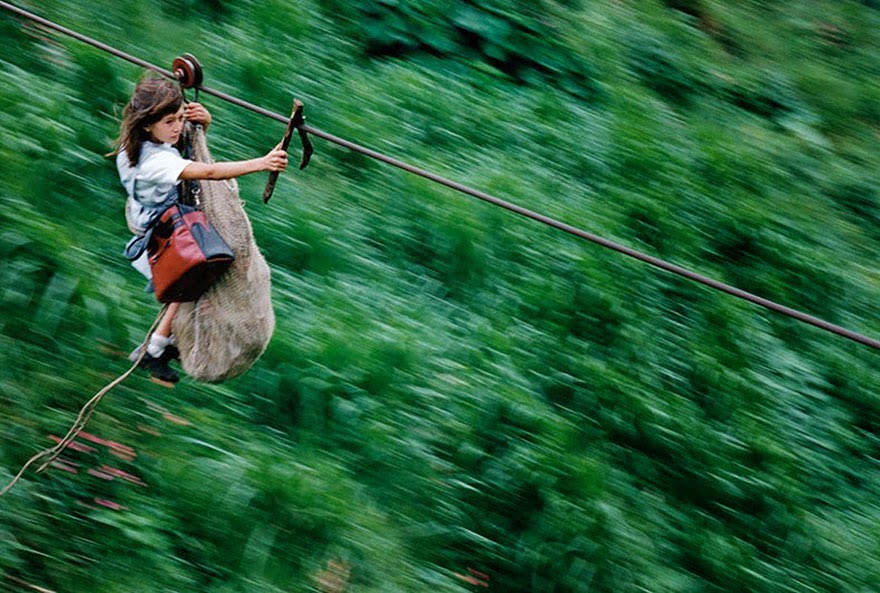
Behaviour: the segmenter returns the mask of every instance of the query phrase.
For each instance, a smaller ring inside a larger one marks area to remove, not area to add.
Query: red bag
[[[177,204],[168,208],[159,218],[151,229],[147,244],[148,258],[151,267],[156,298],[162,303],[192,301],[197,300],[231,264],[235,258],[231,249],[208,221],[202,211],[182,204]]]

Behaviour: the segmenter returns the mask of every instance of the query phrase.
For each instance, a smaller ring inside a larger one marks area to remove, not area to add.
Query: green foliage
[[[366,56],[414,56],[425,53],[441,57],[458,56],[487,64],[522,83],[542,83],[557,86],[582,99],[593,100],[600,94],[592,66],[579,55],[579,47],[562,36],[570,12],[578,8],[553,1],[508,3],[495,1],[451,0],[440,2],[426,2],[418,0],[390,0],[379,2],[338,3],[333,0],[326,0],[322,3],[329,14],[342,14],[346,19],[345,30],[361,43]]]
[[[260,245],[271,265],[277,328],[267,353],[245,376],[221,386],[183,380],[172,392],[136,374],[107,397],[83,436],[43,475],[28,474],[0,503],[0,588],[42,587],[51,591],[380,592],[499,590],[565,593],[651,591],[871,591],[878,583],[880,410],[875,352],[573,238],[317,139],[311,167],[282,176],[270,207],[259,205],[262,177],[243,177],[239,184]],[[876,337],[878,211],[878,14],[872,2],[765,3],[678,0],[617,2],[476,0],[351,2],[168,0],[154,6],[55,0],[38,8],[48,18],[163,66],[187,50],[204,62],[207,84],[283,113],[294,95],[306,100],[309,123],[610,239]],[[110,158],[119,112],[141,71],[133,65],[1,14],[0,22],[0,349],[0,478],[5,482],[32,454],[62,434],[88,396],[122,373],[157,307],[119,253],[126,240],[120,187]],[[253,158],[277,142],[280,125],[202,95],[214,118],[210,142],[218,160]]]

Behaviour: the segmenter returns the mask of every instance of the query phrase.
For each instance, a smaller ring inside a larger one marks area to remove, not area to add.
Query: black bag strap
[[[185,204],[196,208],[200,208],[202,191],[199,180],[183,180],[178,185],[178,203]],[[187,122],[184,127],[184,131],[178,144],[178,148],[184,158],[191,160],[195,160],[192,140],[195,126],[201,125]]]
[[[123,251],[124,256],[131,261],[137,260],[144,252],[146,250],[152,235],[153,229],[153,225],[151,225],[143,235],[134,236],[126,245]]]

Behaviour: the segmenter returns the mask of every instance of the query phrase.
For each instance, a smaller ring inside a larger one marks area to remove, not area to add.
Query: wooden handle
[[[289,146],[293,131],[298,125],[302,123],[302,114],[303,104],[299,99],[294,99],[293,104],[293,109],[281,142],[281,149],[287,151]],[[264,191],[262,199],[264,204],[268,202],[274,192],[274,188],[278,178],[279,172],[270,172]]]

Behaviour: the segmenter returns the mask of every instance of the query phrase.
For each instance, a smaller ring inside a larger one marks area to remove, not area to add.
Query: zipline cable
[[[656,267],[813,326],[873,348],[880,350],[880,341],[811,315],[775,302],[623,245],[468,186],[451,180],[421,168],[310,126],[303,123],[301,130],[320,138],[486,202]],[[114,48],[108,45],[0,0],[0,7],[46,27],[64,34],[123,59],[172,79],[177,79],[172,72]],[[199,85],[195,89],[258,114],[285,124],[289,122],[290,118],[215,89]]]

